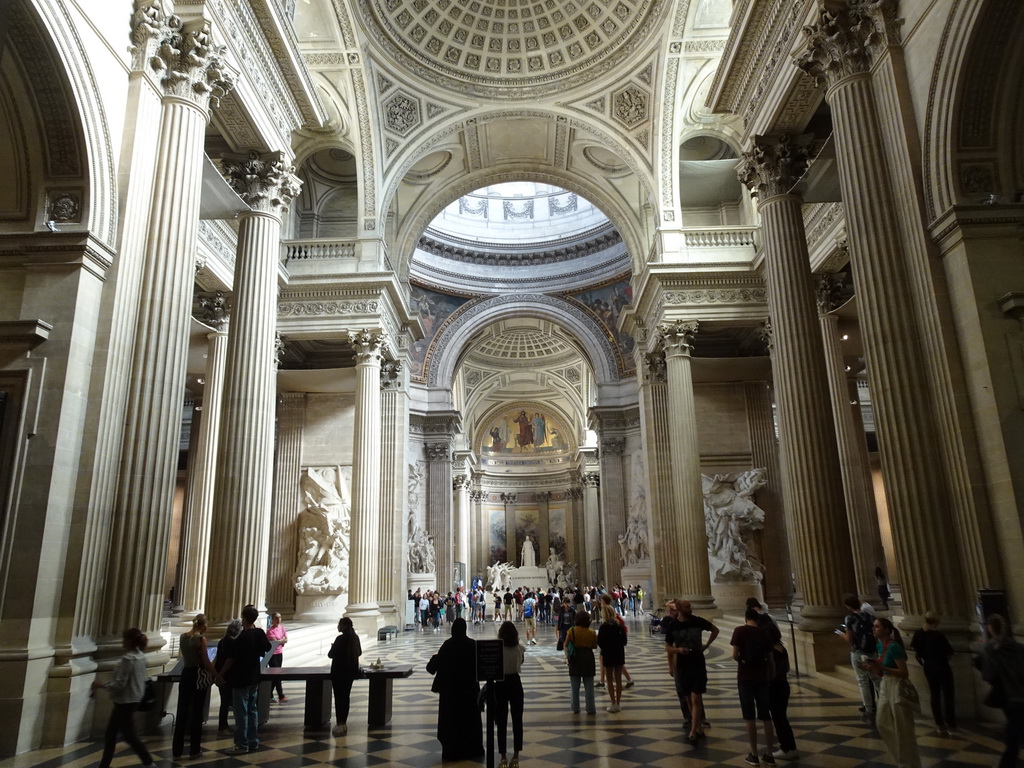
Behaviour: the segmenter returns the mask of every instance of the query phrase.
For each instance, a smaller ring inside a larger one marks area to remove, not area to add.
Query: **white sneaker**
[[[614,704],[606,708],[606,711],[610,713],[617,713],[621,711],[619,706]]]
[[[777,760],[790,761],[794,761],[799,759],[799,754],[797,750],[785,751],[781,749],[777,749],[772,753],[774,758]]]
[[[336,725],[332,728],[332,736],[336,737],[345,736],[347,733],[347,724],[340,724]]]

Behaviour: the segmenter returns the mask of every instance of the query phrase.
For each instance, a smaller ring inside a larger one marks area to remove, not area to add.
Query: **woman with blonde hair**
[[[622,671],[625,664],[625,649],[627,642],[627,635],[614,610],[611,606],[606,604],[601,606],[602,623],[598,631],[598,644],[601,654],[601,662],[606,671],[607,687],[611,700],[611,704],[606,711],[616,713],[620,711],[620,707],[622,687]]]

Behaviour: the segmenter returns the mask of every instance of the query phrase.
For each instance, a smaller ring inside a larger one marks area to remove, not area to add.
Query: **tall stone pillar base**
[[[764,596],[762,584],[753,582],[727,583],[721,584],[712,582],[711,588],[715,603],[722,611],[735,612],[742,614],[745,609],[747,599],[751,597],[757,598],[759,602],[764,603]]]
[[[347,595],[342,593],[337,595],[296,595],[295,600],[295,613],[293,619],[299,621],[330,622],[335,623],[345,614],[347,604]]]
[[[784,643],[789,648],[791,655],[798,659],[801,674],[812,674],[818,672],[833,672],[837,669],[850,669],[850,647],[845,637],[835,634],[838,624],[834,628],[827,630],[803,630],[798,627],[795,631],[795,645],[788,625],[784,621],[780,626]]]
[[[366,635],[375,639],[377,635],[377,630],[384,625],[382,617],[376,602],[367,604],[349,604],[344,614],[352,620],[354,628],[362,636]]]

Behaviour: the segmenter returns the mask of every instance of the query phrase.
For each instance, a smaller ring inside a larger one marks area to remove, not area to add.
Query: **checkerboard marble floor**
[[[731,661],[726,630],[709,652],[709,690],[705,700],[711,726],[706,744],[693,749],[684,742],[678,703],[667,671],[662,640],[649,634],[646,621],[633,619],[626,663],[636,685],[624,691],[620,714],[605,713],[606,695],[599,689],[598,715],[574,715],[569,712],[568,680],[561,654],[555,649],[553,628],[542,628],[540,644],[528,648],[523,675],[526,690],[524,768],[598,768],[740,766],[748,749],[735,690],[735,664]],[[367,690],[364,682],[354,686],[348,736],[335,738],[328,733],[302,732],[303,690],[300,684],[286,685],[287,703],[273,706],[270,722],[261,730],[262,750],[240,756],[228,755],[232,738],[218,738],[213,722],[205,728],[204,755],[186,763],[205,768],[241,768],[251,765],[285,768],[328,765],[362,768],[370,766],[426,767],[441,765],[440,748],[435,736],[436,702],[424,665],[448,632],[406,632],[364,654],[364,664],[381,657],[385,662],[414,664],[414,677],[395,682],[393,719],[387,728],[366,728]],[[793,678],[790,712],[801,756],[798,765],[844,768],[893,764],[876,732],[859,721],[854,689],[827,678],[820,679]],[[951,739],[934,736],[930,721],[918,715],[918,746],[924,766],[992,766],[1002,750],[998,732],[989,727],[969,725]],[[96,765],[102,751],[100,742],[92,740],[57,749],[42,749],[0,762],[0,768]],[[172,719],[168,714],[158,732],[143,736],[158,765],[172,766],[170,747]],[[138,761],[123,742],[113,766],[137,766]],[[494,637],[497,625],[470,626],[471,637]],[[464,762],[445,766],[470,766],[482,763]],[[302,658],[302,665],[316,663],[315,658]]]

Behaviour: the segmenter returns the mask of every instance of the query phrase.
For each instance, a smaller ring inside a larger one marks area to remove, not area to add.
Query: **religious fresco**
[[[566,512],[565,508],[560,506],[549,505],[548,522],[549,520],[549,547],[553,549],[560,560],[567,563],[569,559],[567,551]]]
[[[508,558],[506,534],[505,513],[504,507],[489,509],[489,548],[491,564],[499,562],[507,562]]]
[[[410,374],[414,379],[423,380],[425,376],[424,365],[430,345],[446,320],[457,310],[470,300],[465,297],[454,296],[412,285],[410,293],[410,303],[412,311],[419,316],[424,332],[424,338],[412,344],[410,350]]]
[[[540,453],[556,453],[564,451],[569,448],[562,436],[562,427],[560,421],[553,419],[551,413],[540,408],[519,408],[503,413],[490,421],[485,427],[482,445],[483,455],[516,455]]]
[[[580,304],[590,312],[606,331],[606,335],[614,344],[620,373],[635,373],[635,362],[633,356],[634,341],[631,336],[618,332],[617,325],[621,311],[632,304],[632,287],[627,279],[622,279],[615,282],[602,286],[568,294],[566,297]]]

